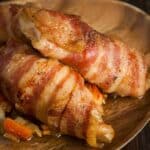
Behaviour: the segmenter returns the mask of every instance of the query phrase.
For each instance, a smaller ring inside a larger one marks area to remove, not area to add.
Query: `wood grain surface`
[[[125,150],[150,150],[150,122],[142,131],[136,138],[135,136],[135,140],[134,138],[125,148],[122,149]],[[150,0],[124,0],[125,2],[129,2],[128,3],[140,8],[141,9],[147,13],[150,14]]]
[[[134,139],[126,146],[124,146],[126,147],[122,149],[125,150],[150,150],[150,124],[148,125],[143,129],[141,133],[139,133],[139,135]]]

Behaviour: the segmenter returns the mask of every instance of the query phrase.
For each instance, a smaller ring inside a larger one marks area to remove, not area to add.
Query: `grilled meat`
[[[60,133],[74,136],[85,139],[92,146],[97,146],[97,141],[106,142],[111,142],[114,135],[114,132],[111,126],[104,123],[102,119],[103,110],[102,108],[102,104],[104,100],[103,95],[99,91],[94,85],[86,84],[85,85],[84,80],[79,74],[69,67],[62,64],[56,60],[52,59],[47,59],[42,57],[28,46],[24,44],[17,42],[11,39],[7,44],[7,46],[3,46],[0,50],[0,88],[5,96],[10,100],[18,110],[26,114],[36,118],[42,122],[46,124],[53,130],[60,132]]]

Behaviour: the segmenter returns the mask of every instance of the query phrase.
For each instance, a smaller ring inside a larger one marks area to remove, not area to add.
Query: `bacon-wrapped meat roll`
[[[129,48],[124,44],[118,40],[114,40],[101,34],[94,30],[85,23],[81,21],[78,16],[70,15],[66,15],[59,12],[51,11],[52,10],[36,9],[28,7],[24,8],[16,18],[15,22],[12,28],[20,35],[19,31],[25,35],[31,41],[34,48],[41,52],[44,56],[48,57],[52,57],[60,60],[64,63],[73,67],[81,73],[83,77],[91,83],[98,85],[104,91],[108,93],[116,93],[121,96],[132,96],[139,97],[143,96],[146,91],[150,86],[150,85],[147,81],[148,79],[147,66],[144,61],[144,56],[137,51]]]
[[[94,85],[85,84],[83,78],[76,72],[70,68],[53,59],[48,59],[40,57],[40,55],[32,50],[31,48],[26,45],[18,43],[19,42],[9,41],[7,45],[1,48],[0,53],[0,87],[3,93],[15,106],[19,110],[24,113],[35,117],[49,126],[53,130],[59,131],[60,133],[75,136],[81,138],[86,139],[87,143],[92,146],[97,146],[97,141],[106,142],[110,142],[114,136],[114,132],[111,126],[104,123],[102,119],[103,110],[102,105],[104,99],[102,95]]]

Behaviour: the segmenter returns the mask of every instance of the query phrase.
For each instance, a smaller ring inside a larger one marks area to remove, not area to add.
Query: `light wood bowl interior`
[[[58,10],[67,13],[75,14],[81,16],[81,18],[89,24],[95,29],[110,36],[121,39],[131,47],[135,48],[137,50],[142,51],[146,53],[150,52],[150,18],[147,14],[140,10],[134,7],[120,1],[106,0],[44,0],[40,0],[39,4],[36,0],[36,5],[44,7],[49,9]],[[150,119],[150,91],[148,91],[145,96],[141,99],[129,98],[130,97],[123,98],[117,97],[119,98],[114,99],[110,96],[107,101],[106,105],[104,106],[106,114],[104,118],[108,123],[112,124],[116,132],[115,138],[111,144],[105,146],[104,149],[110,149],[121,148],[133,139],[144,127],[148,123]],[[28,142],[14,143],[1,137],[0,138],[0,149],[28,150],[32,149],[39,150],[43,149],[46,150],[50,149],[77,150],[87,150],[91,148],[86,145],[83,141],[67,136],[63,136],[59,139],[55,137],[48,136],[43,138],[35,138]]]

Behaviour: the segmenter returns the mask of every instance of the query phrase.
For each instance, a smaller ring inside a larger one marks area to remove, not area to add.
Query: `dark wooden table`
[[[136,135],[136,139],[135,137],[125,148],[122,149],[125,150],[150,150],[150,122],[142,131],[137,137]],[[149,14],[150,14],[150,0],[123,0],[125,1],[140,8]]]
[[[122,149],[125,150],[150,150],[150,122],[142,131],[138,136],[134,139],[124,148]]]

